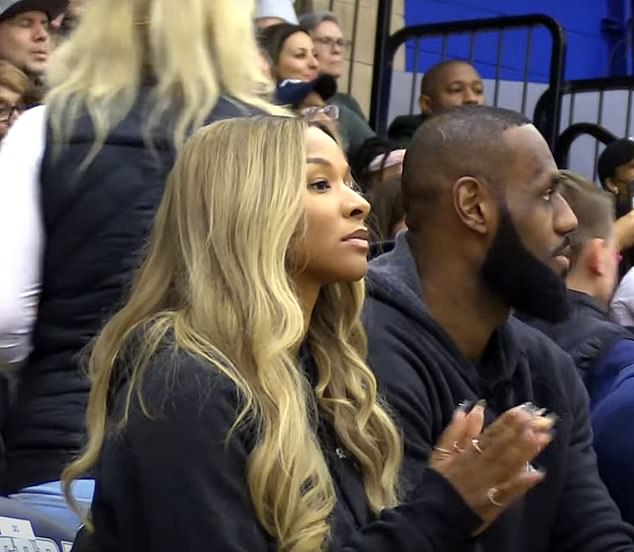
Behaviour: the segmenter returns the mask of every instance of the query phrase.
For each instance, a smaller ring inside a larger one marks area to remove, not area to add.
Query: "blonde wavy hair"
[[[65,143],[79,114],[85,110],[92,120],[95,130],[95,144],[91,152],[93,157],[104,142],[110,130],[125,118],[137,101],[142,85],[152,89],[151,104],[152,110],[147,124],[149,130],[167,114],[174,119],[172,142],[180,148],[189,132],[202,126],[222,93],[269,113],[276,113],[280,109],[270,104],[265,93],[272,88],[259,69],[259,60],[252,17],[255,0],[89,0],[77,28],[52,56],[47,75],[50,91],[46,98],[55,139],[60,143]]]
[[[359,318],[365,291],[362,282],[337,283],[322,287],[306,333],[304,316],[292,275],[304,233],[304,192],[306,184],[306,121],[275,116],[220,121],[197,131],[183,149],[170,175],[145,258],[126,306],[108,323],[96,341],[89,363],[92,385],[87,412],[88,444],[83,455],[68,468],[63,477],[68,500],[72,481],[89,472],[100,456],[108,423],[107,401],[115,380],[115,364],[133,359],[123,425],[135,396],[142,403],[141,382],[151,356],[167,343],[202,359],[235,383],[245,405],[227,438],[245,424],[257,430],[257,440],[248,462],[247,483],[259,522],[285,552],[313,552],[326,548],[329,535],[328,519],[336,500],[332,478],[313,426],[315,409],[334,429],[343,446],[354,456],[361,470],[368,501],[374,513],[397,504],[397,483],[402,457],[402,443],[396,426],[377,398],[377,382],[365,362],[367,341]],[[310,345],[319,375],[314,392],[296,358],[303,341]]]

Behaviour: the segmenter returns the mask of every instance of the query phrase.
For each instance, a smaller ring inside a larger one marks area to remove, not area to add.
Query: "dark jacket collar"
[[[589,388],[593,387],[593,381],[600,369],[601,360],[615,342],[621,339],[632,339],[632,333],[609,319],[607,309],[589,295],[580,291],[568,290],[568,299],[571,307],[567,318],[557,323],[552,323],[528,317],[521,317],[524,321],[547,335],[572,357],[578,370]]]
[[[480,362],[475,364],[468,360],[459,350],[451,338],[439,324],[432,317],[425,304],[418,271],[407,238],[407,230],[397,235],[393,250],[378,257],[371,262],[366,282],[369,301],[375,300],[387,304],[411,320],[420,330],[420,338],[435,341],[437,347],[442,347],[450,351],[463,375],[474,382],[485,376],[490,386],[498,381],[511,378],[522,356],[521,344],[517,338],[514,324],[507,320],[494,332]]]
[[[593,316],[593,317],[605,320],[609,320],[608,313],[608,309],[602,305],[589,295],[586,293],[568,289],[568,298],[571,305],[575,310],[582,311],[584,314]]]

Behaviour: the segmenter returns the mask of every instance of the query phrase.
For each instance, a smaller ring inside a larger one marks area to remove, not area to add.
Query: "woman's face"
[[[269,60],[264,53],[260,52],[259,55],[259,68],[262,74],[266,79],[274,84],[274,80],[272,76],[271,67]]]
[[[370,208],[369,203],[353,189],[349,166],[339,145],[323,131],[315,127],[309,127],[306,132],[307,144],[307,179],[305,191],[305,230],[304,237],[298,245],[297,253],[302,267],[301,279],[320,286],[330,283],[356,281],[364,277],[367,270],[368,240],[368,232],[365,224]]]
[[[296,32],[288,37],[282,46],[275,71],[277,80],[294,79],[309,81],[315,79],[318,75],[318,63],[314,53],[314,46],[311,37],[307,34],[303,32]]]
[[[6,135],[9,129],[18,117],[19,113],[17,109],[20,98],[20,95],[4,87],[0,86],[0,140]]]

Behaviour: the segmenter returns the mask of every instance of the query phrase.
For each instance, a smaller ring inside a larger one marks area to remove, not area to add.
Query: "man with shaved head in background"
[[[481,105],[485,104],[483,82],[477,70],[468,62],[460,60],[448,60],[435,65],[425,73],[421,82],[421,91],[418,102],[421,111],[421,115],[404,115],[395,118],[388,131],[389,138],[407,146],[415,132],[422,122],[430,115],[445,109],[461,105]]]
[[[544,479],[473,541],[479,552],[622,552],[634,550],[633,528],[623,523],[598,474],[589,421],[587,392],[570,358],[547,337],[510,316],[514,308],[555,321],[567,315],[567,293],[562,275],[569,266],[569,235],[578,225],[575,216],[558,190],[560,175],[548,146],[536,128],[521,114],[493,107],[460,106],[433,116],[417,131],[404,160],[403,199],[408,230],[397,235],[394,249],[372,261],[368,275],[365,316],[370,362],[383,392],[400,422],[405,440],[405,484],[416,485],[423,463],[428,460],[439,434],[452,418],[457,407],[485,401],[486,424],[514,406],[521,405],[533,414],[548,412],[557,419],[555,438],[524,471],[541,470]],[[512,491],[501,484],[488,489],[487,498],[493,507],[507,506]],[[479,452],[481,446],[475,439],[472,446]],[[459,448],[441,453],[460,454]]]

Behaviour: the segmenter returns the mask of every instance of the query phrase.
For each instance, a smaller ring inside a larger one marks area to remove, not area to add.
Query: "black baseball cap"
[[[604,150],[599,157],[597,167],[597,172],[602,185],[605,187],[607,178],[613,177],[617,168],[628,163],[634,159],[634,140],[627,138],[622,138],[611,142]]]
[[[13,17],[19,14],[31,11],[40,11],[46,13],[50,21],[54,19],[65,11],[68,4],[68,0],[0,0],[0,21],[6,19]]]

